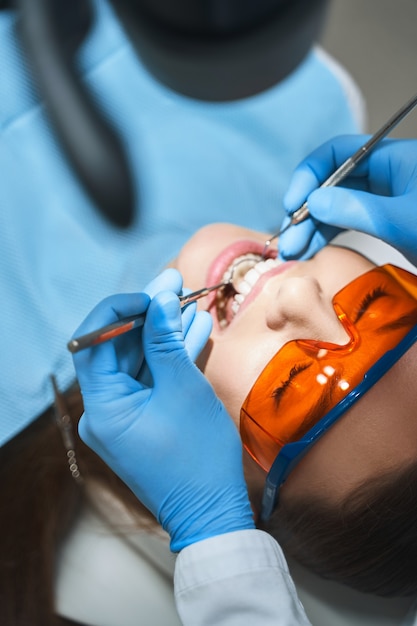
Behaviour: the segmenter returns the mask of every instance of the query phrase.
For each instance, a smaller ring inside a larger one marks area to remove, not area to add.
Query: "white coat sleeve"
[[[177,558],[174,580],[176,604],[183,626],[311,626],[299,599],[284,556],[280,547],[272,537],[263,531],[253,529],[238,531],[217,536],[194,544],[182,550]]]

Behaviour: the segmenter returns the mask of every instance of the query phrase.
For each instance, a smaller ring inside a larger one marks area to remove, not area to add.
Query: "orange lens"
[[[374,269],[355,279],[336,294],[333,299],[333,307],[351,340],[343,346],[307,339],[293,340],[284,345],[265,367],[250,391],[241,408],[240,428],[243,445],[255,460],[265,471],[269,470],[279,451],[285,444],[299,440],[306,433],[356,386],[360,383],[364,375],[381,356],[396,346],[412,327],[417,324],[417,277],[407,271],[391,265],[386,265]]]

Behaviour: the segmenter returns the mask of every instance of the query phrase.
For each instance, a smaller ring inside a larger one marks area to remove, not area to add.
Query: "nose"
[[[293,277],[283,280],[279,285],[275,285],[266,309],[266,322],[269,328],[283,332],[287,340],[298,339],[312,339],[335,343],[342,345],[348,343],[349,337],[337,316],[332,304],[331,296],[323,291],[319,283],[315,278],[307,276]]]

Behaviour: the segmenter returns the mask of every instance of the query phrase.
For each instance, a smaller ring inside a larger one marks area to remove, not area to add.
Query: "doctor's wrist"
[[[184,520],[183,524],[174,533],[170,533],[171,539],[170,547],[173,552],[179,552],[186,547],[201,541],[233,532],[244,530],[251,530],[256,528],[252,509],[247,494],[246,497],[241,499],[238,507],[231,507],[226,510],[215,507],[214,497],[210,510],[210,514],[192,519]]]

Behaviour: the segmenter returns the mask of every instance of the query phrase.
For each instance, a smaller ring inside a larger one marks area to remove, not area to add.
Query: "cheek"
[[[228,412],[237,426],[239,427],[240,408],[250,388],[244,361],[240,351],[226,351],[215,350],[210,356],[205,367],[204,372],[206,376],[212,385],[217,395],[224,404]]]
[[[222,401],[235,423],[239,426],[240,414],[240,409],[246,397],[254,383],[263,369],[275,353],[276,349],[275,343],[268,338],[263,342],[247,342],[243,340],[237,340],[230,344],[226,343],[213,345],[205,363],[202,369],[213,387],[217,395]]]

